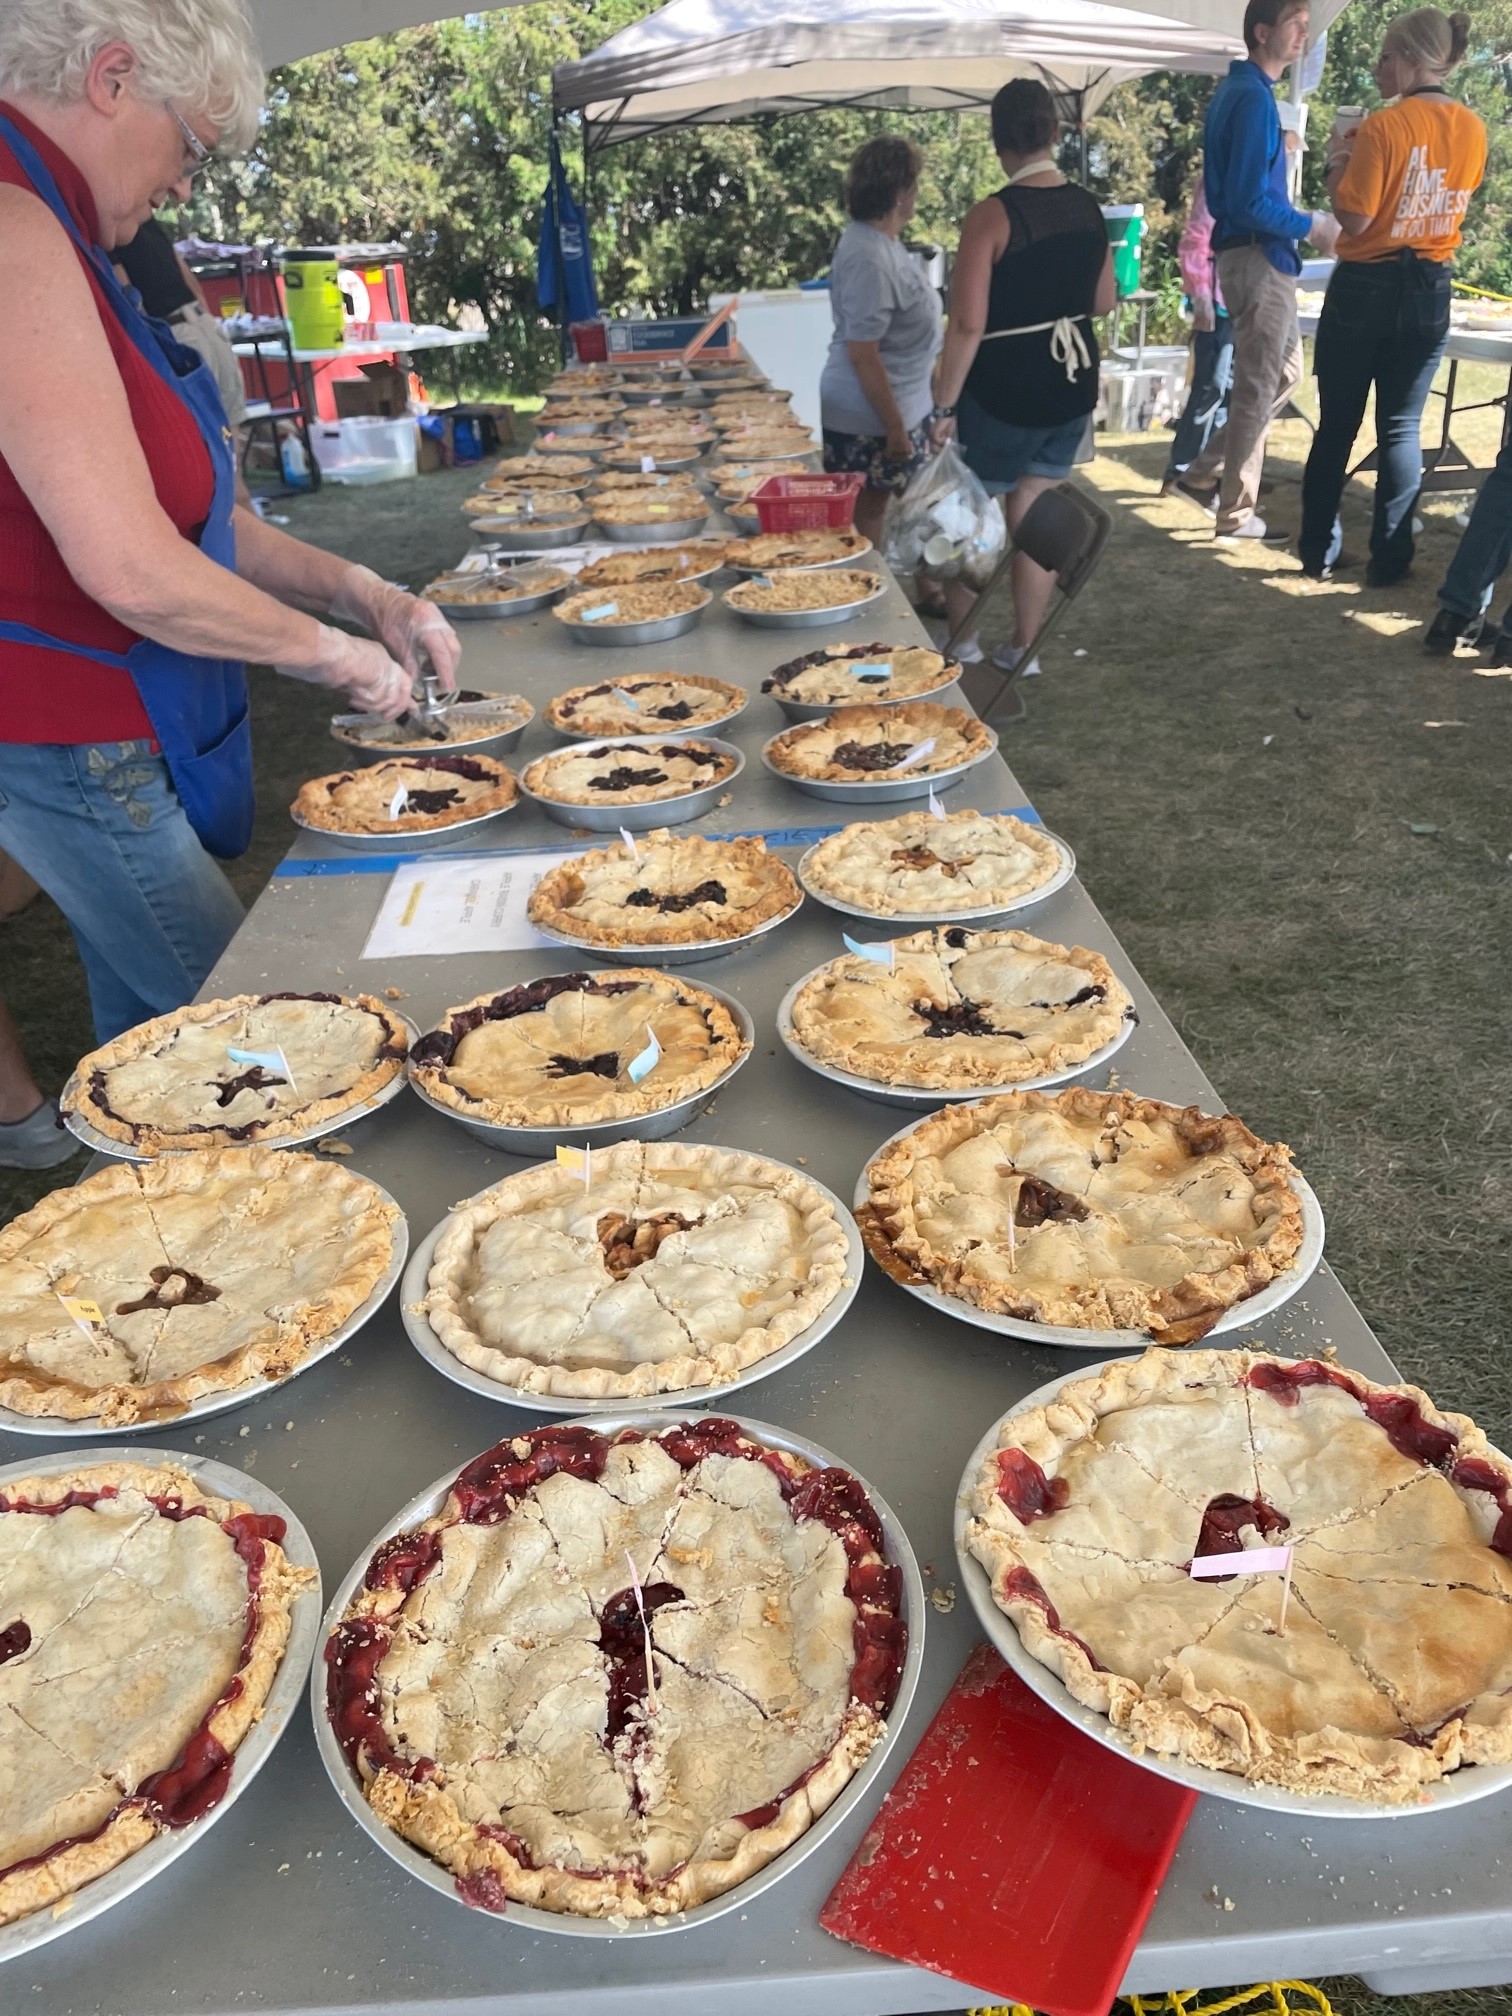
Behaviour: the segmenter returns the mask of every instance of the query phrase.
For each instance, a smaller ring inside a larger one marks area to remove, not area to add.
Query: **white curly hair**
[[[264,94],[264,77],[252,25],[242,0],[0,0],[0,91],[33,95],[58,104],[76,103],[83,95],[89,67],[102,46],[118,41],[130,47],[139,61],[143,96],[169,101],[219,127],[223,148],[244,150],[254,138]]]

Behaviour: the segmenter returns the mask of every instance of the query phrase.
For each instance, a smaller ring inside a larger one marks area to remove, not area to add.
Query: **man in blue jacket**
[[[1290,64],[1300,59],[1308,38],[1308,0],[1249,0],[1242,25],[1248,58],[1234,62],[1208,105],[1204,137],[1205,194],[1214,219],[1213,242],[1219,280],[1232,322],[1234,345],[1226,454],[1215,528],[1219,538],[1264,539],[1272,536],[1256,509],[1269,426],[1302,377],[1302,353],[1296,306],[1296,279],[1302,268],[1296,243],[1308,238],[1324,252],[1331,251],[1340,228],[1330,214],[1301,212],[1288,200],[1285,147],[1273,87]]]

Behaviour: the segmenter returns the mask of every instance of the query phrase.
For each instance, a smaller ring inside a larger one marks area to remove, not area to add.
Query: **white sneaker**
[[[1215,538],[1222,540],[1265,540],[1269,528],[1257,512],[1252,514],[1237,527],[1226,531],[1221,530],[1214,533]]]
[[[991,654],[991,663],[994,668],[1006,674],[1017,672],[1020,677],[1026,678],[1040,675],[1041,669],[1037,656],[1027,664],[1021,664],[1023,649],[1010,644],[997,647]]]
[[[56,1101],[48,1100],[22,1122],[0,1125],[0,1168],[35,1170],[51,1168],[80,1152],[81,1143],[63,1128]]]
[[[973,632],[958,640],[954,648],[955,661],[963,665],[974,665],[982,662],[984,655],[978,633]]]

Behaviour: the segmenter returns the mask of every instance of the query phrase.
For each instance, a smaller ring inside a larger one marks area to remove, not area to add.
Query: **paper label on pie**
[[[877,944],[870,944],[853,939],[849,934],[841,932],[843,942],[851,953],[869,962],[884,965],[891,971],[895,966],[895,955],[893,941],[887,941]]]
[[[56,1296],[71,1320],[89,1336],[93,1336],[93,1326],[103,1326],[105,1320],[98,1304],[93,1300],[60,1294]]]
[[[267,1071],[276,1073],[286,1080],[292,1089],[296,1089],[293,1074],[281,1046],[265,1051],[253,1051],[227,1046],[227,1055],[230,1060],[241,1065],[257,1067]]]
[[[945,821],[947,814],[932,785],[928,793],[928,809],[931,816],[940,821]]]
[[[622,826],[619,828],[620,836],[632,859],[638,861],[640,857],[636,841],[629,829]]]
[[[892,675],[892,664],[888,661],[861,661],[853,664],[851,669],[857,678],[872,683],[879,683],[890,679]]]
[[[648,1026],[647,1031],[648,1041],[645,1047],[630,1060],[626,1068],[632,1083],[639,1085],[661,1059],[661,1047],[653,1029]]]
[[[922,742],[907,755],[889,767],[894,771],[911,768],[924,761],[934,753],[936,746],[936,738],[932,737]]]
[[[618,602],[609,602],[581,612],[579,620],[586,622],[596,622],[618,614]]]
[[[585,1192],[591,1187],[591,1147],[578,1148],[558,1143],[555,1150],[556,1163],[575,1175],[581,1175]]]
[[[408,796],[407,787],[402,781],[397,787],[388,809],[388,816],[396,821],[405,811],[408,805]]]
[[[632,711],[640,712],[640,702],[623,689],[618,687],[611,687],[612,697],[619,701]]]
[[[1242,1550],[1194,1558],[1190,1565],[1188,1573],[1194,1579],[1217,1578],[1240,1574],[1287,1573],[1292,1563],[1292,1547],[1288,1546]]]
[[[656,469],[656,462],[654,457],[648,454],[643,454],[640,459],[641,473],[652,474]]]

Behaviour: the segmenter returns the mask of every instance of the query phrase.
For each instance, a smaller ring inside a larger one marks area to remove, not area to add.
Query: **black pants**
[[[1330,281],[1315,341],[1315,366],[1321,415],[1304,476],[1300,553],[1304,566],[1317,571],[1337,558],[1340,540],[1338,512],[1350,455],[1374,385],[1378,466],[1370,546],[1372,579],[1384,585],[1406,573],[1413,556],[1412,516],[1422,480],[1421,415],[1446,341],[1449,323],[1450,267],[1406,252],[1376,264],[1339,263]]]

